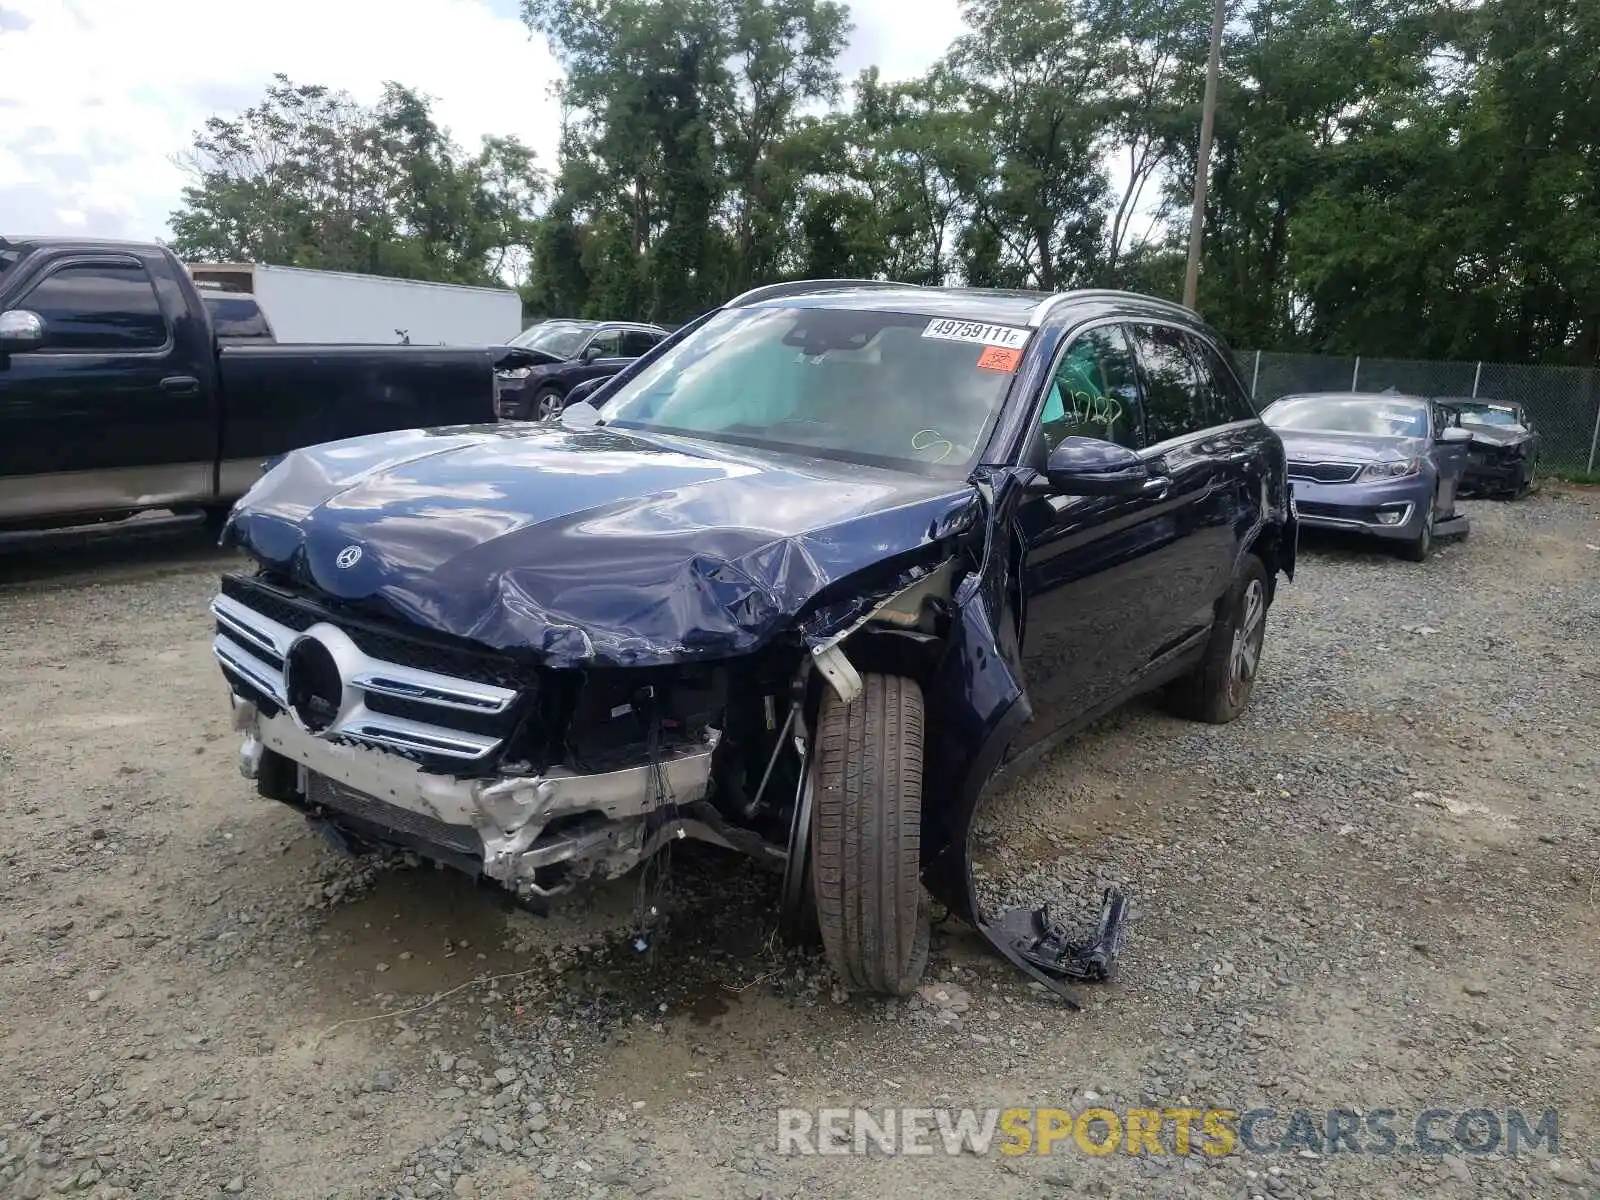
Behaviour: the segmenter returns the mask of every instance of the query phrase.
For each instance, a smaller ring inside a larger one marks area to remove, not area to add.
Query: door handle
[[[199,390],[199,380],[191,376],[170,376],[162,379],[160,385],[163,391],[175,395],[189,395],[196,394]]]
[[[1147,479],[1143,484],[1141,490],[1141,496],[1161,498],[1170,490],[1172,484],[1172,477],[1162,475]]]

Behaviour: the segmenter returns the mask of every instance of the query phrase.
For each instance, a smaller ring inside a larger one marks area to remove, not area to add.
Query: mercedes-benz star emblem
[[[340,569],[349,569],[359,562],[363,555],[363,549],[358,545],[350,545],[339,552],[335,559],[335,565]]]

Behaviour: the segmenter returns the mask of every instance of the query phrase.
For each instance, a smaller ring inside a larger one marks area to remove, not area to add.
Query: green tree
[[[566,70],[563,97],[571,115],[557,188],[577,228],[606,233],[603,251],[585,260],[605,277],[590,276],[589,303],[634,294],[630,279],[645,280],[649,293],[640,312],[661,319],[683,319],[723,300],[732,291],[776,276],[792,262],[801,181],[811,168],[800,110],[810,103],[831,101],[839,91],[834,61],[849,33],[846,9],[831,0],[523,0],[524,20],[547,39]],[[625,233],[628,254],[619,253],[618,230]]]
[[[962,11],[970,29],[953,47],[947,62],[978,137],[991,152],[969,201],[975,231],[967,238],[973,254],[981,244],[985,275],[1054,290],[1094,278],[1100,266],[1108,184],[1099,152],[1103,130],[1110,116],[1107,47],[1096,40],[1077,5],[1059,0],[967,0]]]
[[[391,84],[375,107],[279,77],[259,105],[201,129],[185,161],[192,179],[173,223],[180,252],[468,281],[494,277],[526,261],[525,303],[537,313],[686,319],[749,286],[784,277],[845,275],[1047,289],[1105,284],[1176,297],[1182,279],[1210,13],[1210,0],[965,0],[966,30],[924,77],[892,83],[864,71],[843,98],[836,63],[850,33],[847,8],[834,0],[523,0],[523,16],[562,60],[564,125],[557,175],[549,182],[515,140],[492,139],[465,155],[433,119],[427,97]],[[1493,0],[1443,7],[1425,0],[1235,0],[1225,37],[1199,306],[1237,345],[1358,353],[1587,363],[1600,355],[1600,5],[1591,0]]]
[[[1086,0],[1083,12],[1089,36],[1104,57],[1107,94],[1104,102],[1105,120],[1098,152],[1122,182],[1121,190],[1108,197],[1109,217],[1105,232],[1103,283],[1125,287],[1142,274],[1152,236],[1158,245],[1172,229],[1179,209],[1170,196],[1161,205],[1163,179],[1180,147],[1195,133],[1194,117],[1201,98],[1204,63],[1208,48],[1211,5],[1204,0]],[[1144,206],[1158,201],[1157,217],[1152,223]]]
[[[1247,6],[1232,25],[1224,48],[1226,67],[1219,96],[1199,305],[1235,342],[1252,346],[1305,346],[1312,325],[1295,254],[1298,234],[1312,204],[1352,145],[1396,134],[1409,111],[1401,101],[1426,87],[1430,33],[1412,0],[1272,0]],[[1168,179],[1172,198],[1186,209],[1193,178],[1197,137],[1182,143]],[[1188,125],[1198,131],[1197,103]]]
[[[262,262],[464,283],[497,282],[510,254],[529,243],[535,207],[547,186],[530,150],[512,138],[488,138],[477,155],[467,158],[433,119],[427,97],[390,83],[377,107],[362,107],[346,94],[315,85],[295,84],[280,74],[260,102],[233,118],[211,117],[180,161],[191,176],[180,208],[171,218],[174,250],[185,258]]]

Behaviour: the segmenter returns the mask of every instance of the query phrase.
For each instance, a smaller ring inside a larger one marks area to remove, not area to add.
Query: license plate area
[[[338,781],[308,770],[306,774],[305,799],[309,806],[325,810],[332,817],[346,816],[379,829],[394,831],[405,838],[464,855],[481,857],[484,848],[477,831],[469,826],[454,824],[364,794]]]

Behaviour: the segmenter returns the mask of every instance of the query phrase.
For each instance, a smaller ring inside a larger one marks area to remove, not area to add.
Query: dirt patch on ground
[[[703,849],[674,857],[656,941],[641,955],[631,946],[632,881],[622,881],[544,919],[505,909],[458,877],[409,863],[340,858],[285,809],[257,799],[237,773],[224,688],[210,659],[206,606],[225,558],[195,543],[159,541],[0,564],[0,866],[0,1196],[250,1197],[979,1195],[1411,1196],[1426,1188],[1464,1195],[1579,1196],[1595,1185],[1600,1064],[1600,701],[1600,525],[1593,493],[1567,490],[1514,505],[1473,504],[1474,536],[1419,567],[1364,548],[1307,546],[1297,581],[1279,593],[1255,707],[1226,729],[1189,725],[1143,703],[1077,738],[995,796],[982,817],[980,890],[992,905],[1051,902],[1085,919],[1108,881],[1132,891],[1137,919],[1117,983],[1080,991],[1081,1013],[1041,993],[958,924],[936,929],[929,995],[901,1003],[845,999],[813,948],[783,946],[771,925],[775,880],[729,856]],[[777,1153],[779,1107],[993,1105],[1271,1108],[1270,1142],[1295,1110],[1394,1109],[1403,1142],[1426,1109],[1465,1110],[1560,1111],[1560,1146],[1529,1154],[1244,1152],[1219,1157],[1058,1154],[828,1157]]]

